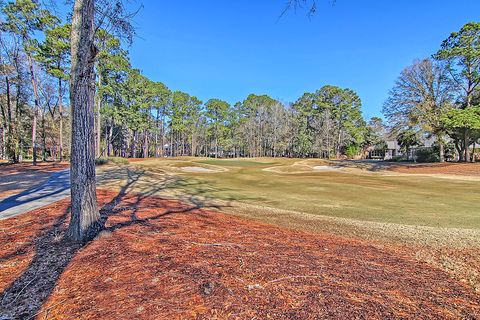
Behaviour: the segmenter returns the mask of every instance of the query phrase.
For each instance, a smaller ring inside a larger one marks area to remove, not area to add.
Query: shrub
[[[416,160],[416,161],[421,163],[434,162],[438,162],[439,160],[439,155],[436,149],[434,148],[423,148],[416,150],[415,154]]]
[[[403,156],[393,156],[392,158],[387,161],[394,162],[404,162],[409,161]]]
[[[359,154],[360,152],[360,147],[353,145],[349,145],[346,149],[345,153],[348,158],[352,158]]]
[[[100,158],[96,158],[95,161],[96,165],[103,165],[107,163],[108,163],[108,158],[104,157],[98,157]]]
[[[102,165],[110,163],[117,164],[128,164],[128,160],[126,158],[116,157],[100,157],[96,159],[95,160],[96,165]]]

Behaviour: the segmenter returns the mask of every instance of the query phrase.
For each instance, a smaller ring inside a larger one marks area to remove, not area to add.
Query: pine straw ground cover
[[[69,200],[65,200],[18,217],[0,221],[0,319],[10,319],[238,319],[411,318],[474,319],[480,317],[480,296],[463,284],[452,279],[444,272],[409,258],[401,252],[369,245],[365,242],[333,236],[306,233],[244,220],[220,213],[189,206],[175,201],[132,194],[117,194],[106,191],[98,191],[99,200],[107,228],[93,241],[83,246],[61,240],[67,221]]]

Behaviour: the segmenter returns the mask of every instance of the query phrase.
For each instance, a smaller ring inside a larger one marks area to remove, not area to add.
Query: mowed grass
[[[480,182],[457,179],[444,179],[432,176],[406,175],[384,175],[380,173],[364,172],[360,170],[353,172],[304,170],[310,165],[318,165],[301,159],[202,159],[188,158],[175,160],[188,162],[188,166],[204,164],[227,168],[228,171],[212,173],[182,173],[171,187],[181,189],[182,193],[201,194],[211,199],[232,200],[271,207],[313,214],[370,221],[440,227],[451,227],[480,229]],[[150,170],[160,169],[168,172],[168,166],[164,166],[169,160],[161,159],[135,163],[135,165]],[[265,169],[269,167],[302,168],[292,173],[273,172]]]
[[[267,162],[263,162],[245,159],[208,159],[204,160],[200,160],[195,162],[205,164],[216,165],[226,167],[261,167],[274,165],[279,163],[277,162],[273,162],[269,161]]]

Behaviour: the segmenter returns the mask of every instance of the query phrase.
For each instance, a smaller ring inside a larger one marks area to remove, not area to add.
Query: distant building
[[[432,148],[435,143],[435,138],[432,137],[423,139],[421,146],[414,146],[408,149],[408,153],[402,149],[397,140],[390,140],[386,141],[387,147],[383,154],[384,154],[383,159],[386,160],[390,160],[396,157],[403,157],[408,160],[414,160],[415,153],[417,149],[422,148]],[[372,159],[381,159],[377,156],[381,154],[380,150],[373,150],[369,152],[374,156],[369,157]]]

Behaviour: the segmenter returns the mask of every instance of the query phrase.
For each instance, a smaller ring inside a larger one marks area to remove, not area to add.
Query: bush
[[[352,158],[356,156],[360,153],[360,147],[354,145],[350,145],[346,148],[345,152],[346,156],[351,159]]]
[[[416,161],[421,163],[438,162],[439,160],[439,154],[435,148],[423,148],[416,150],[415,154],[416,160]]]
[[[127,164],[129,163],[127,159],[126,158],[118,157],[100,157],[95,160],[96,165],[102,165],[110,163],[117,164]]]
[[[390,159],[386,161],[393,162],[404,162],[409,161],[403,156],[395,156]]]

